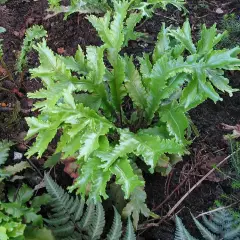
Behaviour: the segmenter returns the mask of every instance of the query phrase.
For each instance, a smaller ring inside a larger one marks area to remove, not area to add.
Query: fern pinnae
[[[236,238],[237,237],[239,237],[240,239],[240,223],[237,227],[227,232],[223,235],[223,239],[226,240],[232,240]]]
[[[71,222],[67,224],[66,224],[63,226],[56,228],[50,228],[55,236],[60,237],[66,236],[67,235],[71,235],[74,231],[75,227]]]
[[[219,225],[218,225],[214,222],[210,220],[207,220],[209,219],[205,216],[202,217],[203,222],[207,228],[213,232],[213,233],[218,234],[220,233],[220,229]]]
[[[90,201],[84,214],[80,222],[80,226],[81,224],[82,229],[84,229],[90,225],[92,223],[95,211],[95,206],[93,202],[94,201]]]
[[[122,232],[122,223],[120,214],[118,213],[115,207],[113,207],[114,209],[114,216],[113,223],[109,232],[107,235],[107,240],[119,240],[121,236]]]
[[[75,213],[78,208],[79,203],[79,199],[78,196],[77,196],[74,201],[69,210],[70,215],[71,214]]]
[[[210,216],[212,220],[215,224],[220,225],[222,224],[222,220],[224,217],[221,211],[217,211],[219,212],[215,212]]]
[[[51,215],[52,218],[58,218],[62,216],[63,214],[63,212],[61,211],[57,212],[56,212]],[[53,209],[52,210],[53,212]],[[57,211],[57,210],[56,209],[56,211]]]
[[[103,229],[105,225],[105,217],[104,210],[102,204],[98,202],[96,205],[94,216],[92,223],[88,229],[88,233],[90,237],[91,240],[95,240],[99,239],[102,233],[103,233]]]
[[[85,200],[83,198],[79,201],[78,197],[76,197],[78,205],[75,206],[77,207],[73,208],[76,210],[74,216],[74,221],[77,221],[81,219],[83,213],[84,203],[85,205]],[[80,206],[79,204],[80,202]]]
[[[213,234],[204,226],[194,217],[193,218],[193,219],[195,223],[202,235],[206,240],[217,240],[216,236]]]
[[[136,238],[136,237],[132,223],[130,217],[128,217],[127,227],[126,228],[126,232],[124,237],[123,240],[135,240]]]
[[[45,222],[52,226],[57,226],[67,224],[65,223],[69,222],[70,218],[69,215],[65,215],[65,214],[56,218],[46,219],[44,219]]]
[[[47,191],[55,198],[59,200],[61,200],[61,199],[64,194],[64,193],[63,189],[56,184],[49,175],[50,174],[45,173],[44,177],[44,181],[46,186]]]
[[[195,238],[191,236],[189,232],[186,229],[183,223],[182,224],[182,220],[177,216],[175,218],[176,223],[176,227],[175,236],[174,240],[195,240]]]

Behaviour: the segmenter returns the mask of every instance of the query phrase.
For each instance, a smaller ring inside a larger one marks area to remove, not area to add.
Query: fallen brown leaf
[[[65,53],[65,49],[62,47],[58,48],[57,49],[58,54],[64,54]]]
[[[7,72],[5,68],[3,68],[0,64],[0,75],[5,76],[7,76]]]

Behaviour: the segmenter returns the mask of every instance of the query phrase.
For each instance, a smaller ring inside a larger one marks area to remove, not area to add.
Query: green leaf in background
[[[42,229],[31,227],[27,227],[25,230],[24,234],[25,238],[25,240],[54,240],[55,238],[53,236],[51,231],[45,228],[40,228]]]
[[[33,195],[33,191],[34,192],[32,188],[29,187],[25,184],[23,184],[21,188],[19,190],[16,201],[20,202],[21,203],[25,203],[30,200]]]
[[[14,200],[19,203],[21,204],[25,203],[30,200],[33,195],[33,189],[29,187],[25,184],[24,183],[18,191],[16,190],[18,189],[14,188],[15,187],[9,189],[8,194],[8,198],[10,202],[14,202]]]
[[[43,224],[43,220],[42,216],[37,214],[33,211],[27,211],[24,215],[25,222],[28,223],[32,223],[33,226],[42,226]]]
[[[15,222],[11,221],[13,222],[8,222],[3,225],[7,230],[7,234],[9,238],[7,239],[11,239],[24,240],[24,237],[23,236],[26,225],[23,224],[19,222]]]
[[[49,168],[55,166],[61,159],[61,153],[59,153],[61,152],[57,153],[48,158],[46,162],[44,164],[44,168]]]
[[[44,205],[48,204],[51,200],[51,196],[48,194],[43,194],[43,195],[35,197],[32,202],[31,205],[31,207],[35,209],[38,212],[39,211],[41,206]]]
[[[21,162],[14,165],[11,165],[7,166],[3,169],[5,173],[10,175],[11,176],[15,175],[16,173],[20,172],[25,169],[31,167],[27,161],[21,161]]]
[[[26,212],[26,207],[21,206],[19,203],[14,202],[12,203],[1,203],[1,209],[3,209],[6,213],[14,218],[19,218],[24,215],[25,210]]]
[[[0,225],[0,239],[3,240],[8,240],[9,239],[6,233],[7,229],[5,227],[1,227]]]
[[[12,142],[5,140],[1,141],[0,142],[0,165],[4,164],[6,161],[8,157],[8,153],[10,149],[10,148],[13,144]]]

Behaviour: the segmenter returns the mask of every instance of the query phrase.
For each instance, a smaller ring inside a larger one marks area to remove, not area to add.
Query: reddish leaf
[[[65,49],[62,47],[58,48],[57,49],[58,54],[64,54],[65,53]]]
[[[0,64],[0,75],[7,76],[7,72],[5,68],[3,68]]]
[[[11,91],[14,93],[19,97],[21,98],[25,95],[24,94],[20,92],[17,88],[15,88]]]

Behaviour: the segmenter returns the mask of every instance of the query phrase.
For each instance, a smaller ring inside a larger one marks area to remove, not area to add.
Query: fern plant
[[[65,19],[67,19],[67,17],[73,13],[77,12],[84,13],[95,13],[97,14],[102,13],[113,10],[114,6],[114,1],[112,0],[72,0],[70,1],[70,5],[68,6],[61,5],[61,0],[48,0],[49,6],[49,10],[55,12],[56,14],[62,12],[66,13],[65,14]],[[184,8],[185,0],[148,0],[144,1],[138,0],[132,0],[130,5],[129,10],[132,11],[138,10],[141,14],[141,16],[151,17],[153,13],[156,8],[161,8],[165,10],[167,9],[167,5],[171,5],[175,6],[178,10],[184,10],[186,13],[187,11],[185,7]]]
[[[37,214],[40,210],[41,205],[48,203],[50,196],[46,194],[33,198],[30,204],[30,200],[33,196],[34,191],[25,184],[24,184],[18,189],[13,187],[8,189],[8,202],[0,201],[0,240],[17,240],[15,239],[23,240],[53,240],[53,237],[50,231],[43,227],[43,221],[41,215]]]
[[[213,212],[209,218],[205,216],[202,217],[203,223],[203,224],[199,222],[196,218],[193,217],[194,222],[201,233],[203,239],[210,240],[236,240],[240,238],[240,219],[238,216],[237,220],[229,210],[224,209],[219,211]],[[176,229],[175,236],[174,240],[197,240],[196,238],[192,237],[185,227],[181,220],[177,215],[176,217]]]
[[[222,39],[223,34],[217,34],[217,30],[215,25],[208,29],[203,25],[200,39],[195,45],[192,39],[190,23],[186,21],[182,28],[173,29],[162,26],[153,54],[145,54],[137,59],[139,63],[139,68],[135,66],[136,61],[133,56],[121,55],[120,51],[135,35],[134,28],[136,19],[133,12],[127,18],[127,13],[130,6],[129,1],[115,2],[115,11],[112,19],[110,11],[103,17],[89,16],[88,19],[96,29],[103,43],[100,47],[88,46],[84,55],[80,45],[74,57],[65,57],[55,54],[47,45],[45,40],[33,47],[39,54],[40,66],[31,70],[32,78],[40,77],[45,87],[36,92],[27,94],[31,98],[39,99],[34,106],[40,112],[39,116],[26,118],[29,128],[27,139],[37,135],[35,143],[27,152],[28,157],[37,153],[40,158],[58,131],[61,136],[55,153],[62,152],[62,159],[71,156],[76,157],[79,168],[79,175],[70,190],[77,189],[77,193],[83,196],[87,195],[96,202],[108,197],[105,190],[108,182],[115,180],[122,188],[126,199],[134,198],[136,204],[145,200],[144,196],[140,194],[133,195],[136,189],[144,189],[144,180],[140,179],[133,165],[137,159],[141,160],[149,167],[149,171],[153,173],[156,167],[164,174],[168,173],[177,155],[182,155],[186,153],[186,148],[190,141],[185,138],[185,132],[189,125],[188,111],[197,106],[209,98],[216,102],[221,99],[218,92],[228,92],[231,97],[235,90],[228,85],[229,81],[224,75],[224,70],[239,70],[240,62],[237,56],[240,52],[239,46],[232,49],[214,50],[215,45]],[[136,206],[142,212],[146,212],[138,207],[145,204]]]
[[[51,195],[52,199],[51,204],[53,213],[50,219],[44,219],[50,228],[57,239],[67,239],[71,240],[88,239],[92,239],[96,240],[101,238],[105,224],[105,215],[103,207],[101,203],[94,204],[93,201],[88,202],[88,207],[84,210],[85,203],[84,199],[79,200],[79,197],[74,198],[67,193],[59,186],[53,180],[48,174],[45,174],[44,178],[47,191]],[[106,236],[106,240],[117,240],[121,238],[122,232],[122,223],[121,218],[119,214],[114,207],[114,216],[113,223],[109,232]],[[126,231],[123,238],[125,240],[132,240],[136,239],[134,231],[130,218],[128,218],[128,222],[127,224]]]

